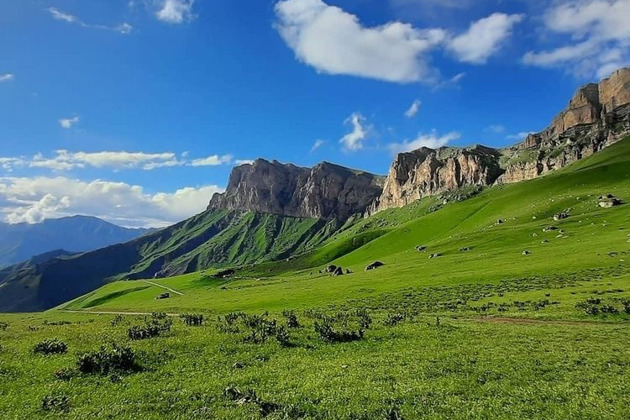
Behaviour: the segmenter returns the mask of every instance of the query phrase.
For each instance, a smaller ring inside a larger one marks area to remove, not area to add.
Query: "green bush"
[[[186,326],[199,326],[203,325],[204,317],[202,314],[184,314],[180,315],[180,317]]]
[[[136,356],[134,352],[130,347],[124,346],[120,346],[115,343],[109,348],[103,345],[99,351],[87,353],[80,356],[77,362],[77,366],[80,372],[87,374],[100,374],[105,375],[111,372],[125,372],[134,371],[138,369],[136,361]]]
[[[69,398],[65,395],[59,395],[55,396],[51,395],[46,395],[42,401],[42,409],[46,411],[61,411],[65,412],[69,411],[70,407],[70,402]]]
[[[171,330],[173,321],[169,316],[164,313],[153,313],[149,319],[145,319],[145,325],[140,325],[132,326],[128,331],[128,337],[133,340],[138,340],[147,339],[159,336]]]
[[[34,353],[45,354],[45,355],[54,354],[62,354],[67,352],[67,345],[63,342],[57,339],[45,340],[35,345],[34,350],[33,348]]]

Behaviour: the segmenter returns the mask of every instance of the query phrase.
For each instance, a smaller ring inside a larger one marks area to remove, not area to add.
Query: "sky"
[[[35,223],[44,219],[79,214],[96,216],[123,226],[165,226],[205,210],[212,194],[225,188],[231,169],[260,157],[307,166],[326,161],[385,175],[396,154],[421,147],[465,146],[479,143],[496,147],[508,146],[547,126],[580,85],[607,77],[611,72],[630,63],[630,0],[239,0],[0,0],[0,221],[8,223]]]

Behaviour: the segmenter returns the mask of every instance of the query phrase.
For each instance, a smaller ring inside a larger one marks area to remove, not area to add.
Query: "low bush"
[[[45,340],[35,345],[34,350],[33,348],[34,353],[45,354],[45,355],[54,354],[62,354],[67,352],[67,344],[57,339]]]
[[[185,325],[190,326],[199,326],[203,325],[204,317],[202,314],[181,314],[180,317]]]
[[[70,402],[69,398],[65,395],[46,395],[42,401],[42,409],[46,411],[60,411],[65,412],[69,411],[70,407]]]
[[[286,319],[288,328],[299,328],[300,326],[297,316],[294,311],[290,311],[286,310],[282,313]]]
[[[103,346],[99,351],[87,353],[80,356],[77,362],[77,366],[80,372],[86,374],[100,374],[105,375],[111,372],[125,372],[136,371],[139,367],[136,361],[136,356],[134,352],[130,347],[124,346],[120,346],[115,343],[111,347]]]
[[[170,331],[173,322],[171,318],[164,313],[153,313],[149,319],[145,319],[145,325],[133,326],[128,330],[128,337],[133,340],[138,340],[147,339],[159,336]]]
[[[394,326],[405,321],[406,317],[406,315],[401,313],[388,313],[383,323],[386,326]]]

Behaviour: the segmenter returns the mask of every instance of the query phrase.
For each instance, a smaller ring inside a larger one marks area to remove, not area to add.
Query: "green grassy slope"
[[[583,161],[539,179],[523,183],[493,187],[466,201],[451,203],[436,211],[430,211],[436,204],[436,198],[421,201],[405,208],[383,212],[363,221],[358,221],[336,234],[318,249],[295,260],[261,264],[238,273],[239,278],[220,282],[211,279],[206,272],[158,281],[187,294],[163,301],[153,300],[160,288],[147,289],[111,299],[100,305],[94,305],[93,300],[134,286],[133,282],[117,282],[93,293],[89,297],[71,303],[68,308],[79,309],[84,307],[121,310],[207,310],[216,311],[296,308],[345,302],[349,298],[365,298],[410,287],[487,283],[532,276],[555,276],[596,268],[609,272],[626,269],[626,256],[630,249],[630,213],[626,204],[608,210],[597,207],[597,197],[608,192],[627,200],[630,196],[630,140],[625,140]],[[353,271],[351,275],[333,278],[318,271],[331,261]],[[375,260],[383,261],[385,266],[372,272],[365,272],[363,267]],[[553,214],[569,209],[570,218],[557,222],[552,220]],[[428,246],[428,253],[416,252],[416,245]],[[559,230],[542,232],[547,225],[555,225]],[[428,259],[431,253],[442,254],[438,259]],[[460,252],[460,248],[469,248],[469,252]],[[527,249],[532,255],[522,255]]]

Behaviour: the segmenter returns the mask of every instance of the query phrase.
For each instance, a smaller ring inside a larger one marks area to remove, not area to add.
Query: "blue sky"
[[[127,226],[163,226],[204,210],[211,194],[225,187],[231,167],[261,157],[308,166],[324,160],[385,175],[395,153],[423,146],[510,145],[530,131],[542,130],[566,104],[579,84],[596,81],[629,62],[630,26],[630,0],[539,1],[535,0],[327,0],[133,0],[0,0],[0,215],[3,222],[32,222],[76,213],[94,215]]]

